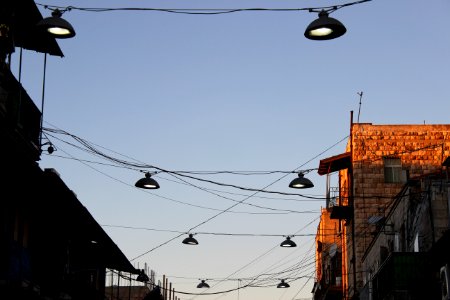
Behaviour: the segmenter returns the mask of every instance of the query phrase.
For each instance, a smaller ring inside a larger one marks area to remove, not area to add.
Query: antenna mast
[[[357,93],[360,97],[359,102],[359,108],[358,112],[357,123],[359,123],[359,121],[361,106],[362,102],[361,102],[363,94],[362,90],[361,92],[357,92]]]

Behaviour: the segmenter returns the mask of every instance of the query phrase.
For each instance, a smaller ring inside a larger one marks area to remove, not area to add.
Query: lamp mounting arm
[[[327,16],[331,13],[339,9],[341,7],[335,6],[332,7],[324,8],[317,9],[319,8],[312,8],[307,11],[311,12],[318,13],[320,17],[321,16]]]
[[[155,171],[151,172],[150,171],[140,170],[140,172],[144,173],[146,177],[149,176],[157,175],[159,172]]]
[[[296,171],[292,171],[292,173],[300,174],[304,174],[303,175],[307,174],[312,171],[318,170],[318,168],[314,168],[310,169]]]
[[[52,16],[56,17],[60,17],[66,12],[72,10],[72,8],[73,7],[69,6],[63,9],[58,7],[52,8],[47,5],[44,5],[44,9],[48,9],[52,11]]]
[[[337,5],[326,7],[321,7],[309,8],[309,12],[321,13],[321,12],[330,14],[331,13],[339,9],[349,6],[363,3],[373,1],[371,0],[359,0],[361,1],[356,1],[339,5]]]

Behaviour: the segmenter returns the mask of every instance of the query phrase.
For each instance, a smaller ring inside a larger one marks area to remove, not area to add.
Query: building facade
[[[316,252],[316,282],[313,289],[314,296],[314,300],[331,299],[342,299],[343,294],[342,291],[342,240],[340,236],[341,228],[341,223],[337,220],[330,218],[330,213],[326,208],[322,208],[321,216],[316,235],[316,243],[317,247]]]
[[[63,55],[54,38],[36,30],[35,25],[43,19],[33,0],[5,0],[0,3],[0,138],[2,146],[0,150],[0,199],[1,203],[0,216],[0,299],[36,300],[40,299],[51,300],[62,299],[105,300],[105,270],[112,269],[126,274],[130,277],[138,272],[115,243],[110,238],[78,199],[74,192],[65,184],[54,169],[40,169],[39,161],[43,151],[52,152],[42,140],[42,113],[10,70],[11,58],[17,47],[42,53],[42,55]]]
[[[362,257],[364,286],[361,292],[361,299],[369,299],[373,300],[384,299],[449,299],[449,258],[450,254],[448,245],[449,225],[449,184],[448,169],[410,179],[399,194],[394,198],[389,209],[383,217],[371,243]]]
[[[359,299],[361,292],[367,282],[367,270],[364,266],[364,258],[378,232],[385,222],[387,213],[391,210],[395,198],[403,190],[410,179],[442,171],[446,167],[442,164],[450,154],[450,124],[434,125],[375,125],[368,123],[356,123],[352,121],[350,127],[350,134],[345,153],[321,160],[318,171],[320,175],[338,176],[338,189],[334,196],[327,191],[328,200],[327,205],[330,220],[338,220],[342,229],[340,233],[341,240],[342,272],[342,290],[344,299]]]

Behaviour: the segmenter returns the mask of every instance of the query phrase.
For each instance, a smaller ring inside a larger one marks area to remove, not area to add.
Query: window
[[[384,172],[385,182],[388,183],[398,183],[402,182],[402,169],[401,162],[400,158],[384,158]]]

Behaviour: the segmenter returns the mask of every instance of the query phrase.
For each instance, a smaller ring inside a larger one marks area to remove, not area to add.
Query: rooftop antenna
[[[357,92],[357,93],[360,97],[359,102],[359,108],[358,112],[357,123],[359,123],[359,121],[361,106],[362,102],[361,102],[363,94],[362,90],[361,92]]]

